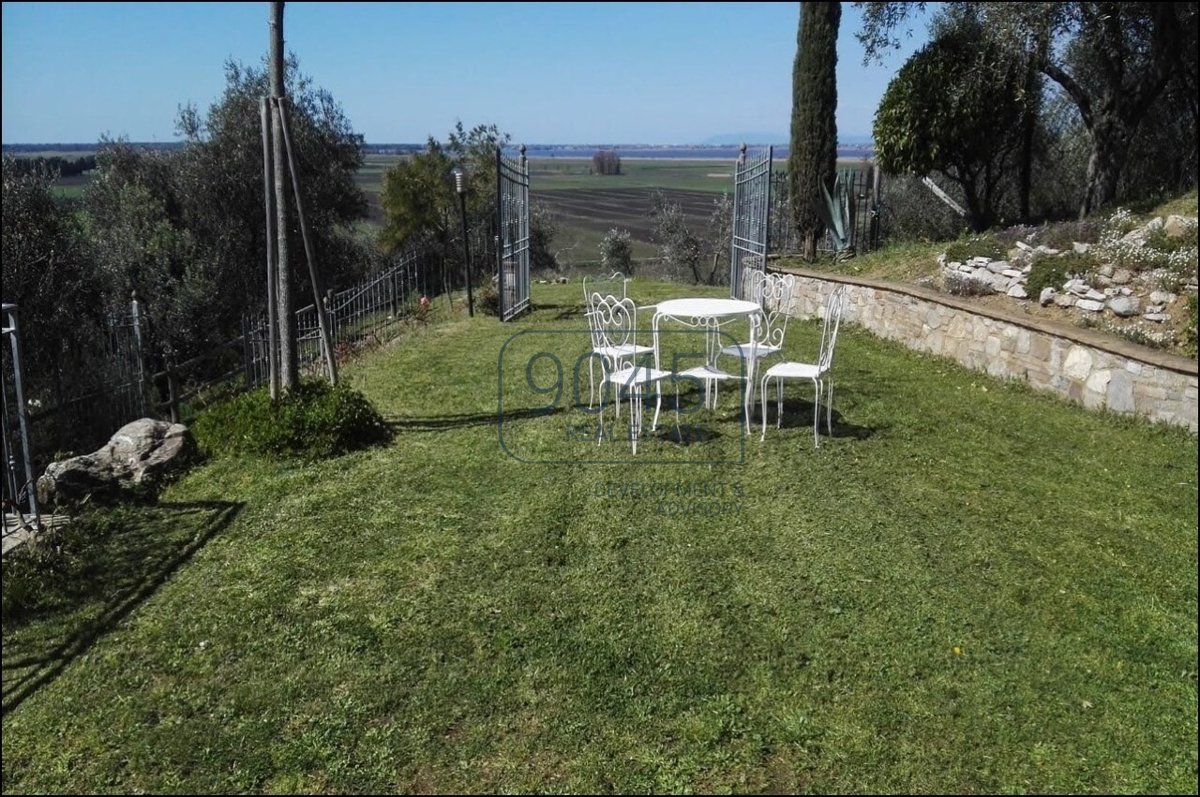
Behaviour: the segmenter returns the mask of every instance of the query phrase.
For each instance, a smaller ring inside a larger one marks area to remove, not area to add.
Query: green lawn
[[[1197,440],[1184,431],[1080,409],[846,328],[838,346],[834,433],[813,450],[808,388],[789,388],[784,428],[742,440],[730,390],[716,412],[686,416],[709,437],[673,443],[673,413],[631,462],[627,445],[573,439],[582,411],[554,393],[557,357],[566,374],[583,338],[578,284],[534,287],[535,313],[512,326],[455,313],[343,369],[397,429],[390,445],[310,465],[223,458],[199,466],[165,492],[158,504],[99,515],[72,546],[41,613],[4,625],[3,787],[5,792],[1194,792],[1197,784]],[[813,356],[818,325],[794,321],[788,331],[789,356]],[[631,293],[641,302],[705,290],[635,280]],[[527,462],[505,455],[497,429],[497,390],[503,386],[505,446]]]

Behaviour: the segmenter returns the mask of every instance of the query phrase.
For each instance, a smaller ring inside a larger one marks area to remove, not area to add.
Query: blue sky
[[[788,135],[799,3],[290,3],[285,6],[285,46],[299,56],[301,69],[334,95],[368,143],[422,143],[430,134],[442,139],[458,119],[468,126],[494,123],[516,141],[532,144],[690,144],[721,134],[750,132]],[[2,139],[4,143],[94,142],[103,134],[139,141],[173,141],[177,107],[191,100],[203,109],[221,95],[226,58],[257,65],[267,51],[269,3],[5,3],[2,22]],[[843,142],[869,135],[874,111],[892,75],[925,37],[921,21],[904,47],[880,65],[862,66],[862,46],[852,37],[861,22],[858,10],[845,2],[838,48],[838,130]]]

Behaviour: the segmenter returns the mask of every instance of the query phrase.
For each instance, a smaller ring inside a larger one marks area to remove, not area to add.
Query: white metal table
[[[750,332],[749,347],[754,347],[763,318],[761,306],[757,302],[722,298],[697,297],[666,300],[658,304],[653,318],[652,327],[656,351],[661,323],[665,320],[680,323],[706,332],[706,366],[716,375],[716,357],[721,351],[719,335],[721,327],[733,321],[744,318],[749,320]],[[750,410],[753,404],[754,374],[754,358],[747,358],[746,363],[746,384],[744,406],[745,429],[749,433],[750,419]]]

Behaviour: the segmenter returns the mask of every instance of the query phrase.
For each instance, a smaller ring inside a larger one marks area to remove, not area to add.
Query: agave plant
[[[839,172],[835,180],[832,197],[824,184],[820,185],[825,203],[817,203],[817,210],[830,233],[834,243],[836,260],[842,260],[854,256],[854,250],[851,239],[854,205],[850,197],[847,182],[843,173]]]

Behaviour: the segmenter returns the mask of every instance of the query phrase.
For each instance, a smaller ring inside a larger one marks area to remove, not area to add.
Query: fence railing
[[[345,354],[342,350],[364,340],[382,338],[386,331],[417,311],[420,297],[426,294],[426,276],[435,272],[437,253],[427,247],[407,251],[393,266],[344,290],[326,293],[324,301],[336,355]],[[250,386],[264,385],[269,378],[267,329],[265,317],[259,316],[246,319],[244,326],[246,383]],[[324,358],[316,308],[311,304],[296,311],[297,329],[296,349],[300,368],[306,369],[318,364]]]
[[[851,204],[850,244],[859,255],[878,249],[882,245],[878,199],[875,195],[876,186],[872,184],[872,173],[869,169],[849,168],[839,170],[840,178],[846,182]],[[788,255],[802,252],[802,243],[792,221],[791,196],[787,171],[779,171],[772,175],[770,226],[768,245],[768,255]],[[828,230],[818,243],[817,252],[830,253],[837,251],[832,234]]]

